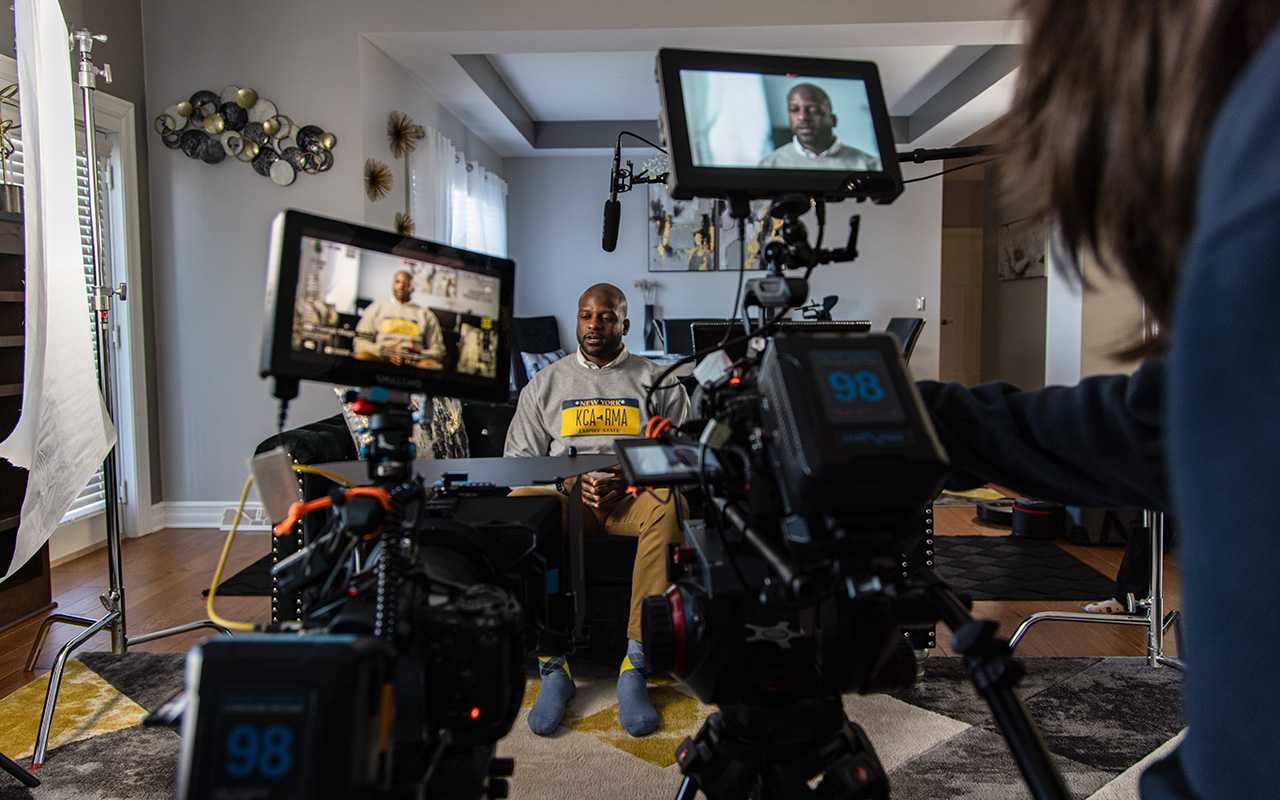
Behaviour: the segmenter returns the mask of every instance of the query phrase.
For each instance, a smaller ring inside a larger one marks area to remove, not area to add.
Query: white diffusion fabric
[[[67,28],[57,0],[14,0],[24,157],[26,309],[25,373],[22,414],[12,435],[0,444],[0,456],[30,471],[15,551],[6,578],[42,546],[115,443],[115,433],[99,392],[90,336],[77,214],[75,129]]]

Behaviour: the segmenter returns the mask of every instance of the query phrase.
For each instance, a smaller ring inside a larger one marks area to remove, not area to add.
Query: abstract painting
[[[722,202],[717,201],[718,207],[719,248],[717,270],[742,270],[744,262],[746,270],[762,270],[768,267],[763,257],[765,246],[771,241],[780,239],[779,231],[783,222],[768,215],[772,203],[767,200],[755,200],[750,203],[750,216],[745,222],[745,237],[739,237],[738,221],[729,215]]]
[[[649,192],[648,271],[653,272],[678,271],[714,271],[716,267],[716,209],[714,201],[701,198],[687,201],[672,199],[664,185],[650,183]]]

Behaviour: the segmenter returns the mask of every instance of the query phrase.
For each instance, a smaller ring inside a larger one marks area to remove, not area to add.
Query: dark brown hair
[[[1106,269],[1125,272],[1157,321],[1168,324],[1182,253],[1192,224],[1201,152],[1217,110],[1237,75],[1280,18],[1280,0],[1021,0],[1028,27],[1023,60],[1011,110],[1003,120],[999,136],[1008,151],[1002,167],[1014,199],[1032,205],[1035,218],[1055,221],[1072,256],[1089,249]],[[1146,352],[1160,349],[1158,340]]]

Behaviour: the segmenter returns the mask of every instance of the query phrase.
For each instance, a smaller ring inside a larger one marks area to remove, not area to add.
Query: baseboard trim
[[[153,524],[158,523],[157,530],[165,528],[180,529],[206,529],[229,530],[238,503],[219,501],[165,501],[153,506]],[[270,531],[270,524],[265,521],[265,510],[260,502],[245,503],[238,531]]]

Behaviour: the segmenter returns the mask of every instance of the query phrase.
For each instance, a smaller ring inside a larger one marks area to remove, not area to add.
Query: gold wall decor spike
[[[387,134],[392,155],[397,159],[405,157],[416,148],[418,142],[426,137],[424,127],[416,124],[409,116],[397,111],[392,111],[388,119]]]
[[[401,212],[397,212],[394,217],[394,228],[396,232],[404,236],[411,236],[414,234],[416,227],[414,220],[408,214]]]
[[[378,201],[388,194],[393,184],[393,179],[391,171],[385,163],[376,159],[369,158],[365,160],[364,175],[364,186],[367,197],[372,201]]]

